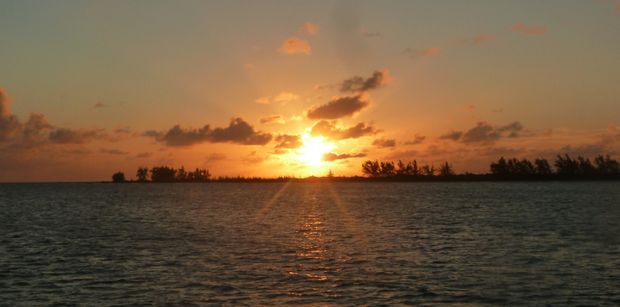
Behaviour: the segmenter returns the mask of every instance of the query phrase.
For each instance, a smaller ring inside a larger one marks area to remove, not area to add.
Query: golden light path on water
[[[333,266],[334,251],[330,250],[330,244],[335,244],[329,240],[329,233],[334,227],[341,228],[349,234],[352,242],[357,242],[365,247],[368,243],[362,228],[354,217],[350,215],[347,204],[343,201],[334,185],[328,181],[301,183],[293,189],[305,189],[303,202],[291,203],[285,201],[287,191],[295,184],[289,181],[282,185],[258,211],[257,219],[262,219],[273,210],[278,210],[278,206],[283,205],[303,206],[296,210],[300,216],[296,232],[299,236],[299,239],[293,248],[295,249],[295,256],[298,260],[293,269],[286,272],[289,276],[299,276],[311,280],[323,282],[329,280],[334,272],[342,269]],[[330,224],[337,220],[341,225],[332,225],[328,227],[327,221],[329,206],[335,206],[339,217],[335,220],[330,217]],[[316,194],[317,187],[325,193]],[[328,198],[327,206],[323,196]],[[293,296],[299,293],[288,293]]]

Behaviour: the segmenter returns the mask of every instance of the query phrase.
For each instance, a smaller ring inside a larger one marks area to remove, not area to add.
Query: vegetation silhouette
[[[457,174],[451,164],[446,161],[437,168],[433,165],[421,164],[414,160],[406,162],[400,160],[396,162],[390,161],[367,160],[361,164],[363,176],[335,176],[331,169],[325,177],[281,177],[271,178],[238,176],[234,177],[224,176],[213,178],[209,170],[197,168],[193,171],[187,171],[182,167],[177,169],[167,166],[157,166],[150,169],[143,167],[137,168],[135,181],[127,181],[123,172],[113,173],[112,182],[243,182],[274,182],[297,181],[465,181],[544,180],[620,180],[620,163],[607,155],[598,155],[593,160],[580,156],[574,158],[565,154],[556,156],[552,164],[547,159],[538,158],[534,160],[512,158],[508,159],[502,157],[490,164],[488,173],[481,174],[465,173]]]
[[[126,181],[124,173],[119,171],[119,172],[114,173],[112,177],[112,181],[116,183],[126,182],[124,181]]]

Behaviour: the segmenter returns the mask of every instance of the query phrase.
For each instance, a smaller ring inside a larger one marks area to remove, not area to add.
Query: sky
[[[435,165],[449,161],[457,172],[487,172],[489,163],[501,156],[524,158],[553,158],[557,153],[589,156],[608,154],[618,157],[620,143],[620,0],[494,1],[187,1],[68,1],[0,0],[0,181],[108,181],[114,171],[123,171],[130,180],[138,167],[164,165],[189,169],[208,168],[214,176],[322,176],[331,170],[336,175],[360,175],[363,160],[412,160]]]

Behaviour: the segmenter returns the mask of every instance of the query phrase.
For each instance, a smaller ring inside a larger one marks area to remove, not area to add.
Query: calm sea
[[[86,184],[0,184],[0,305],[45,305],[56,304],[110,305],[143,304],[170,305],[388,305],[403,304],[426,305],[532,305],[539,306],[620,305],[620,182],[472,183],[351,183]]]

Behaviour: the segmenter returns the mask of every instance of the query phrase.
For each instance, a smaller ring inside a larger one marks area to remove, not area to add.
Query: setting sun
[[[323,156],[331,151],[335,147],[333,143],[326,141],[325,137],[319,136],[312,136],[307,133],[302,136],[303,145],[298,151],[298,159],[302,162],[309,166],[315,167],[320,166],[324,163]]]

